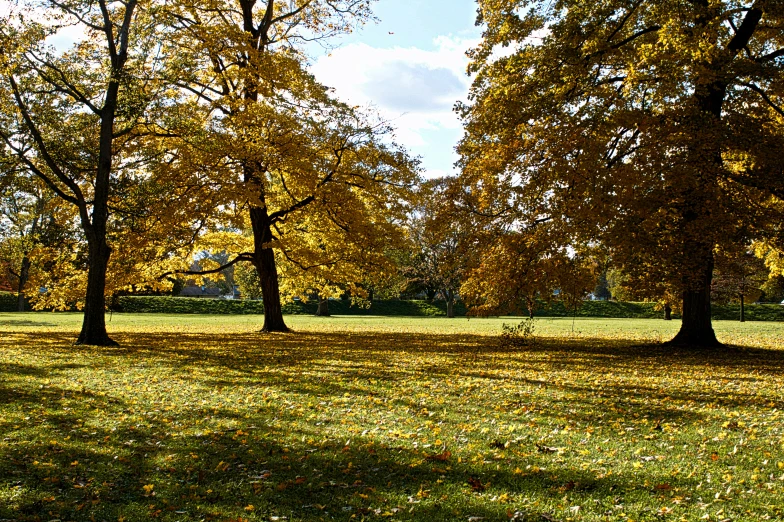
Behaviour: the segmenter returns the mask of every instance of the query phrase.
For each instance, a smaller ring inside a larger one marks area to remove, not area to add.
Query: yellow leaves
[[[142,487],[143,490],[146,496],[149,496],[153,494],[154,486],[155,488],[154,484],[147,484]]]

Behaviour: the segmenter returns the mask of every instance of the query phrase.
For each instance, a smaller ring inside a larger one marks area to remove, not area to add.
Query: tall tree
[[[613,259],[627,272],[640,257],[655,270],[652,279],[666,272],[681,295],[683,322],[674,344],[711,346],[718,344],[711,325],[710,294],[715,249],[741,234],[765,235],[780,215],[769,195],[782,195],[780,147],[784,138],[782,98],[784,91],[784,3],[760,0],[573,1],[479,0],[479,22],[485,26],[484,40],[472,53],[471,71],[477,73],[468,104],[460,107],[468,132],[460,146],[465,184],[484,195],[485,206],[494,206],[522,221],[545,217],[561,222],[572,244],[602,243],[609,247]],[[510,52],[497,54],[499,47],[510,47]]]
[[[436,178],[424,182],[421,187],[418,202],[409,218],[408,227],[412,248],[401,269],[409,284],[419,286],[443,298],[447,305],[447,317],[454,318],[454,305],[459,293],[460,287],[471,264],[473,248],[470,225],[459,215],[453,198],[456,188],[451,186],[455,183],[455,178]]]
[[[336,254],[361,238],[368,238],[392,224],[416,178],[416,166],[398,146],[383,142],[390,135],[386,126],[362,115],[358,110],[338,102],[305,70],[305,59],[298,47],[305,41],[324,38],[350,29],[370,16],[369,2],[356,0],[234,1],[181,0],[169,6],[170,21],[177,30],[178,42],[193,58],[179,79],[180,88],[197,94],[214,112],[212,141],[221,145],[214,153],[225,160],[223,169],[214,171],[214,176],[233,182],[235,207],[246,211],[245,217],[252,232],[252,245],[232,261],[250,261],[258,272],[264,306],[264,331],[287,331],[281,309],[281,294],[276,253],[304,272],[336,264]],[[234,223],[241,230],[246,223]]]
[[[77,344],[110,346],[116,344],[107,334],[105,320],[105,292],[107,269],[112,250],[107,239],[111,195],[119,174],[118,158],[131,156],[137,126],[142,121],[151,92],[145,89],[145,82],[154,71],[156,41],[151,32],[155,26],[143,12],[150,2],[139,1],[81,0],[20,2],[20,16],[4,20],[0,32],[0,48],[2,79],[0,96],[4,121],[0,129],[0,138],[24,166],[41,179],[60,199],[76,208],[87,245],[88,272],[84,303],[84,318]],[[47,46],[47,38],[66,25],[77,26],[85,36],[67,51]],[[35,17],[25,16],[24,12],[35,12]]]

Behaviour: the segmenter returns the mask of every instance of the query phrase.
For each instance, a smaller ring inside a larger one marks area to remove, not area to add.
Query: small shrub
[[[501,340],[501,346],[506,347],[513,348],[533,345],[535,341],[534,333],[536,324],[534,318],[528,318],[515,325],[503,323],[502,327]]]
[[[17,309],[17,296],[15,293],[5,292],[0,292],[0,312],[15,312]]]

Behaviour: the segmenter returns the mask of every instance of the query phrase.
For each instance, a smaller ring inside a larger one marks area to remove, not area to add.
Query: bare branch
[[[186,271],[170,271],[158,276],[157,280],[161,280],[172,275],[206,275],[218,273],[239,263],[252,261],[254,255],[250,253],[241,253],[234,259],[218,268],[212,270],[200,271],[184,270]]]
[[[756,85],[751,83],[741,83],[740,85],[744,86],[758,93],[769,106],[773,108],[776,112],[782,116],[784,116],[784,109],[777,105],[773,101],[763,89]]]

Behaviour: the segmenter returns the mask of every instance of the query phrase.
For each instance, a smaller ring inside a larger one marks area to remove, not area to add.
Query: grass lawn
[[[378,317],[286,318],[295,334],[260,335],[256,316],[179,316],[114,314],[109,325],[110,334],[123,345],[115,350],[72,346],[82,320],[78,314],[0,314],[0,520],[215,521],[259,520],[576,521],[588,520],[737,521],[784,520],[784,323],[714,323],[720,340],[732,346],[722,350],[683,352],[655,345],[675,334],[678,322],[618,319],[539,319],[536,345],[506,349],[498,343],[502,324],[517,320]]]

